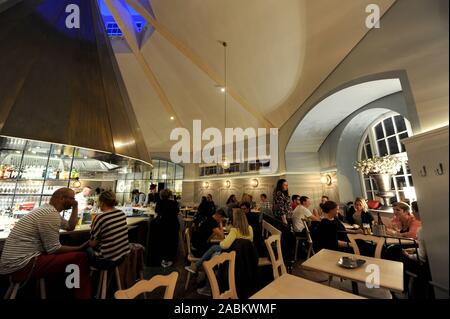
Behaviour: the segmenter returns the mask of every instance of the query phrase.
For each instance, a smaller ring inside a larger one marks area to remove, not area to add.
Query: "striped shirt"
[[[91,235],[90,239],[98,242],[97,246],[93,247],[97,257],[113,261],[115,261],[119,259],[130,252],[128,236],[128,228],[125,214],[120,210],[116,210],[111,212],[105,212],[98,215],[94,220],[91,229]]]
[[[31,259],[44,253],[51,254],[58,250],[61,246],[59,239],[59,229],[68,229],[68,222],[62,218],[57,210],[51,204],[45,204],[33,210],[19,220],[12,230],[5,242],[2,254],[0,260],[0,274],[8,274],[21,269],[27,265]]]

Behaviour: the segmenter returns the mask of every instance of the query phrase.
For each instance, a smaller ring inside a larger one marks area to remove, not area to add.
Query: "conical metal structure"
[[[78,146],[123,155],[150,163],[150,156],[146,147],[119,70],[95,0],[25,0],[0,13],[0,135],[10,136]],[[74,22],[76,18],[73,4],[79,8],[80,28],[71,28],[65,22]]]

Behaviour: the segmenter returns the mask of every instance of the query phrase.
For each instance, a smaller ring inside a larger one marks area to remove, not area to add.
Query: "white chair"
[[[203,268],[204,268],[211,286],[211,288],[213,299],[238,299],[236,287],[235,282],[235,263],[236,253],[237,252],[233,251],[228,253],[222,253],[219,255],[215,256],[209,260],[203,262]],[[217,279],[214,271],[214,267],[229,261],[228,268],[228,279],[229,289],[221,294],[220,291]]]
[[[166,287],[164,295],[164,299],[173,299],[174,292],[175,290],[178,277],[178,272],[173,272],[170,274],[165,276],[161,275],[157,275],[153,277],[149,280],[140,280],[130,288],[125,290],[120,290],[116,291],[114,295],[116,299],[133,299],[143,293],[151,292],[155,289],[159,287]]]
[[[185,235],[187,250],[188,253],[187,258],[188,260],[191,264],[191,269],[194,265],[200,258],[195,257],[192,253],[191,250],[190,228],[187,228],[185,231]],[[189,289],[188,288],[191,277],[191,272],[187,271],[187,277],[185,285],[185,290]]]
[[[274,279],[276,279],[282,275],[287,274],[287,270],[285,266],[282,254],[281,245],[281,236],[279,235],[273,235],[268,238],[265,241],[266,246],[269,253],[269,255],[271,263],[273,269],[273,273]],[[276,255],[272,245],[274,242],[277,250]]]

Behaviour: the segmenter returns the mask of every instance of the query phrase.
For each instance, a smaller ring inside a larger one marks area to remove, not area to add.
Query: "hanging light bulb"
[[[224,85],[225,86],[221,87],[221,92],[225,93],[224,94],[224,134],[227,126],[227,42],[223,41],[219,41],[219,43],[223,46],[224,50]],[[230,167],[230,163],[227,159],[225,155],[224,155],[221,160],[220,165],[223,169],[227,169]]]

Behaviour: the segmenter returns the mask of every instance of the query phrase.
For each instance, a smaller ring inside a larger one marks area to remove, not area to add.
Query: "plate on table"
[[[337,264],[341,267],[350,269],[354,269],[359,267],[363,265],[366,261],[361,259],[355,259],[357,258],[343,256],[338,260]]]

